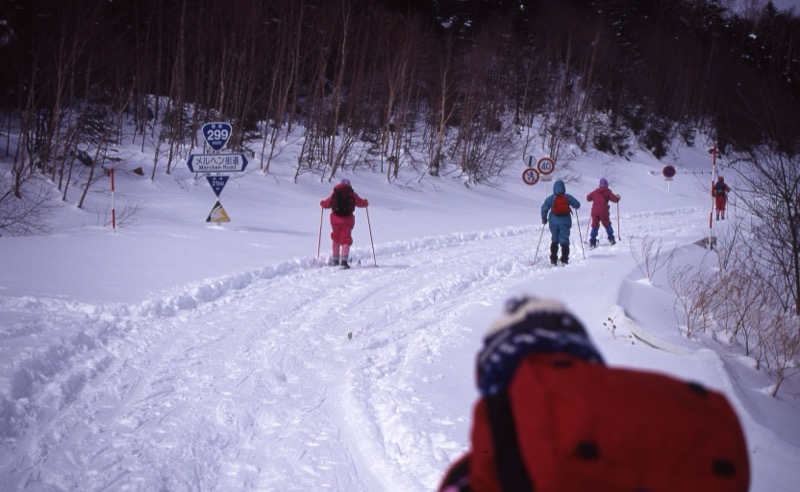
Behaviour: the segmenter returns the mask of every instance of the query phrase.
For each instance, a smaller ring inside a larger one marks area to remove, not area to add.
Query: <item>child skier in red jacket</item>
[[[723,176],[718,176],[717,182],[712,185],[711,193],[714,198],[716,214],[716,220],[724,220],[728,194],[731,190],[729,186],[724,181]]]
[[[349,268],[349,249],[353,242],[351,233],[355,225],[354,211],[356,207],[364,208],[369,205],[368,200],[361,198],[353,189],[349,180],[344,179],[335,186],[331,195],[320,202],[320,206],[325,209],[332,209],[330,220],[332,228],[331,236],[332,242],[332,253],[331,264]]]
[[[621,197],[613,193],[610,189],[606,177],[599,180],[599,187],[587,195],[587,201],[592,202],[591,215],[590,249],[597,246],[597,237],[600,223],[604,227],[608,236],[609,243],[613,246],[616,242],[613,229],[611,225],[608,201],[618,203]]]

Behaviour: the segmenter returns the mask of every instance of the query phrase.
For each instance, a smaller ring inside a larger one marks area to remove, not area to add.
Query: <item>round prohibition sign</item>
[[[525,184],[530,185],[535,185],[539,180],[539,172],[535,168],[531,167],[527,167],[522,174],[522,179]]]
[[[674,166],[670,165],[665,165],[662,169],[662,175],[666,178],[664,179],[670,180],[674,178],[676,174],[676,170]]]
[[[543,157],[538,160],[537,165],[538,172],[544,175],[548,175],[555,171],[555,163],[553,159],[549,157]]]

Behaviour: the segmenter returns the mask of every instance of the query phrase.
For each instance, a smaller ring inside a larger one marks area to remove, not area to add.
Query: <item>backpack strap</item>
[[[494,462],[498,479],[503,491],[533,492],[534,487],[524,465],[520,448],[508,393],[504,391],[485,398],[494,455]]]

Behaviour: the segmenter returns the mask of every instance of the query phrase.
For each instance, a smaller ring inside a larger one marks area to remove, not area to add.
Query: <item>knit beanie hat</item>
[[[484,340],[484,345],[478,355],[477,366],[478,387],[483,397],[503,392],[508,388],[519,364],[527,355],[537,353],[545,354],[556,353],[573,355],[589,362],[603,364],[603,359],[589,338],[582,324],[558,301],[525,296],[518,299],[512,299],[507,302],[505,314],[494,322]]]
[[[341,182],[342,184],[351,185],[351,183],[349,179],[342,179]]]
[[[599,186],[602,187],[608,187],[608,182],[606,178],[601,178],[599,182]]]

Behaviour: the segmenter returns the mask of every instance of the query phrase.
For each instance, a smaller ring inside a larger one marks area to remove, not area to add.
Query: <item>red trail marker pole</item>
[[[114,168],[111,168],[110,172],[111,188],[111,205],[112,225],[112,229],[115,233],[116,227],[115,201],[115,189],[114,172]]]

